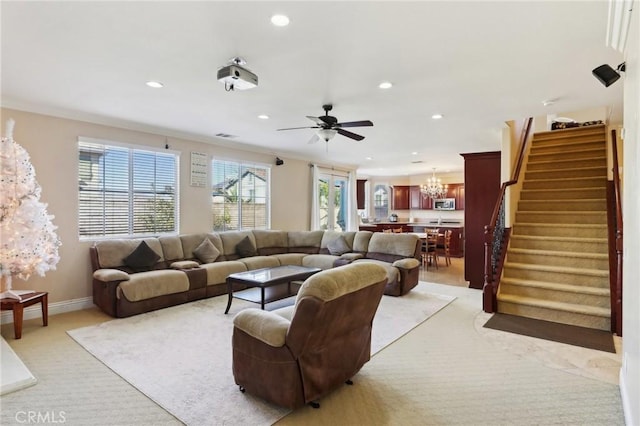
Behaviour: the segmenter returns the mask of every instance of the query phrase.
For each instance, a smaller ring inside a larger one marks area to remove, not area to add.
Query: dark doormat
[[[529,318],[505,314],[496,313],[485,323],[484,327],[543,339],[607,352],[616,353],[612,333],[605,331]]]

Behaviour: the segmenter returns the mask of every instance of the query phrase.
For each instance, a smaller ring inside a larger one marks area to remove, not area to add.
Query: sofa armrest
[[[233,318],[234,326],[242,331],[272,347],[280,347],[284,346],[287,333],[290,323],[288,320],[274,313],[253,308],[249,308],[241,311]]]
[[[404,258],[393,262],[392,266],[403,269],[407,269],[407,270],[415,268],[420,266],[420,263],[417,259],[413,258]]]
[[[352,252],[350,253],[345,253],[340,256],[340,259],[345,259],[351,261],[359,259],[364,258],[364,255],[361,253],[356,253]]]
[[[123,271],[116,269],[97,269],[93,274],[93,278],[99,281],[105,282],[122,281],[126,281],[130,279],[129,274]]]

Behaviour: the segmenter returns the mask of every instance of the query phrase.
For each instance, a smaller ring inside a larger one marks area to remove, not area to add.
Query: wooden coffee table
[[[264,311],[265,304],[292,296],[297,294],[297,289],[293,291],[291,285],[291,281],[304,280],[314,274],[322,270],[319,268],[314,268],[290,265],[269,268],[265,268],[244,272],[231,274],[227,277],[228,297],[228,303],[225,312],[227,314],[231,306],[233,297],[259,304]],[[233,293],[233,283],[244,284],[250,288]]]
[[[15,339],[21,339],[23,322],[23,314],[24,308],[41,302],[43,327],[48,325],[48,292],[34,292],[22,296],[20,300],[9,298],[0,299],[0,311],[13,310],[14,328]]]

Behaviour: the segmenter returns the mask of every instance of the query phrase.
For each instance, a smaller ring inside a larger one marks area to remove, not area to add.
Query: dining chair
[[[451,266],[450,251],[450,244],[451,240],[452,230],[449,229],[445,231],[442,244],[437,244],[437,248],[439,252],[443,254],[445,258],[445,266]]]
[[[403,231],[402,227],[398,227],[400,228],[393,228],[393,233],[402,233]]]
[[[439,236],[438,230],[427,230],[426,247],[427,267],[428,269],[428,265],[435,265],[436,269],[438,269],[438,257],[437,244]]]

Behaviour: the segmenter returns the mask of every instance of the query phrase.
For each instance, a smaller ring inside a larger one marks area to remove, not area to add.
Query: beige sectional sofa
[[[386,269],[388,282],[384,294],[396,296],[404,295],[417,285],[419,276],[421,242],[417,236],[409,234],[387,234],[369,232],[247,230],[212,233],[202,233],[139,239],[116,239],[96,242],[90,249],[93,274],[93,302],[112,317],[124,317],[195,300],[227,293],[226,279],[229,274],[282,265],[297,265],[327,269],[352,263],[367,262],[379,264]]]

